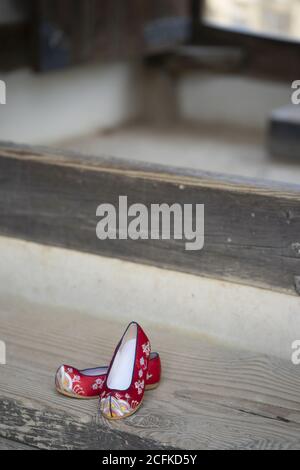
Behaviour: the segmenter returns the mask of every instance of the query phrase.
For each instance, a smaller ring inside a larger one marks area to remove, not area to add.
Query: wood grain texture
[[[107,158],[82,156],[77,154],[37,148],[19,147],[2,144],[0,151],[0,233],[48,244],[165,267],[185,272],[277,290],[296,295],[295,280],[300,274],[300,186],[256,181],[188,170],[118,160]],[[205,204],[205,245],[202,251],[185,251],[185,240],[110,240],[100,241],[96,236],[97,217],[96,210],[100,203],[111,203],[117,208],[119,195],[128,195],[128,204],[143,203],[149,208],[154,203]]]
[[[14,450],[12,451],[19,450],[35,450],[35,448],[22,444],[21,444],[18,442],[13,441],[0,438],[0,451],[5,450]]]
[[[0,326],[1,336],[7,343],[8,358],[7,366],[1,366],[0,385],[0,437],[40,448],[63,449],[85,448],[102,449],[118,449],[139,448],[154,449],[166,447],[188,449],[300,449],[300,376],[298,368],[287,362],[270,357],[229,348],[197,335],[187,335],[173,329],[157,329],[153,324],[143,325],[151,338],[153,350],[160,350],[163,367],[163,378],[159,389],[146,393],[142,408],[133,416],[123,421],[109,422],[99,416],[97,400],[80,401],[61,396],[54,389],[54,372],[61,363],[83,367],[107,364],[126,325],[111,322],[71,312],[49,310],[33,305],[19,305],[11,303],[1,307]]]

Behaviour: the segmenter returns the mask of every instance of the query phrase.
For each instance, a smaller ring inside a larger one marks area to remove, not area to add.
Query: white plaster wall
[[[241,77],[225,74],[215,74],[199,72],[191,72],[182,76],[179,80],[177,86],[178,107],[179,115],[183,119],[209,125],[215,125],[240,126],[260,131],[265,129],[271,111],[281,106],[285,106],[291,102],[291,83],[282,83],[265,80],[257,80],[253,78]]]
[[[75,311],[104,318],[112,318],[125,323],[134,319],[143,323],[153,322],[159,325],[179,327],[195,334],[201,333],[231,345],[257,352],[270,354],[290,359],[292,341],[300,338],[300,298],[260,289],[208,279],[133,263],[76,252],[3,237],[0,237],[0,309],[9,304],[34,304],[39,306],[42,316],[51,307],[70,312]]]
[[[80,67],[46,74],[36,74],[30,70],[24,69],[10,73],[0,73],[0,78],[6,82],[7,96],[7,105],[0,105],[0,140],[7,140],[24,143],[37,144],[45,144],[50,143],[78,135],[92,132],[96,130],[114,127],[134,117],[137,110],[136,95],[135,90],[137,69],[135,65],[130,63],[108,63],[104,64]]]
[[[289,83],[283,84],[232,76],[193,72],[185,74],[177,81],[167,80],[163,74],[159,87],[152,76],[148,77],[140,73],[139,65],[132,63],[106,63],[80,67],[44,74],[36,74],[28,69],[21,70],[10,73],[0,73],[0,79],[5,81],[7,86],[7,105],[0,105],[0,139],[35,144],[51,144],[70,138],[117,126],[140,115],[149,118],[149,113],[153,121],[160,124],[168,115],[168,121],[179,118],[204,125],[241,126],[257,130],[264,130],[269,116],[272,110],[290,102],[291,89]]]

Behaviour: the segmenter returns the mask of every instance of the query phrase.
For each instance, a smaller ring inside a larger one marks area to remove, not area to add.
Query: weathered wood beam
[[[106,256],[115,257],[195,274],[273,289],[296,295],[300,270],[300,185],[288,185],[258,181],[148,164],[144,164],[105,158],[84,156],[66,152],[2,144],[0,148],[0,234],[93,253]],[[185,240],[99,240],[96,235],[96,226],[99,220],[96,216],[96,209],[100,203],[111,203],[117,207],[120,194],[128,196],[128,204],[141,203],[148,207],[154,203],[205,204],[205,249],[198,251],[185,251]]]

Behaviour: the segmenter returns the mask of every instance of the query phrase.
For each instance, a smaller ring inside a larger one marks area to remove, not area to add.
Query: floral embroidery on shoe
[[[142,381],[138,380],[140,381],[135,382],[135,387],[137,390],[139,395],[143,392],[144,386],[144,380]]]
[[[92,386],[93,391],[94,390],[97,390],[102,389],[103,385],[105,381],[103,378],[103,380],[99,378],[95,382]]]
[[[142,349],[144,353],[144,355],[145,353],[147,357],[149,356],[151,351],[150,343],[148,340],[148,342],[143,345],[142,344]]]
[[[138,373],[140,379],[141,378],[143,377],[143,371],[141,368]]]
[[[144,359],[144,357],[141,357],[140,362],[140,364],[143,370],[146,370],[147,368],[147,360]]]
[[[85,392],[82,387],[78,384],[76,384],[73,388],[73,392],[77,395],[79,395],[84,396],[85,394]]]
[[[75,382],[80,382],[80,378],[81,380],[80,376],[76,375],[75,374],[72,381]]]

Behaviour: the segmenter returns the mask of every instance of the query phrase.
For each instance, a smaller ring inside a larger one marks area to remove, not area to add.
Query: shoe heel
[[[153,390],[157,388],[158,388],[160,382],[158,382],[150,385],[146,385],[145,390],[148,391]]]

